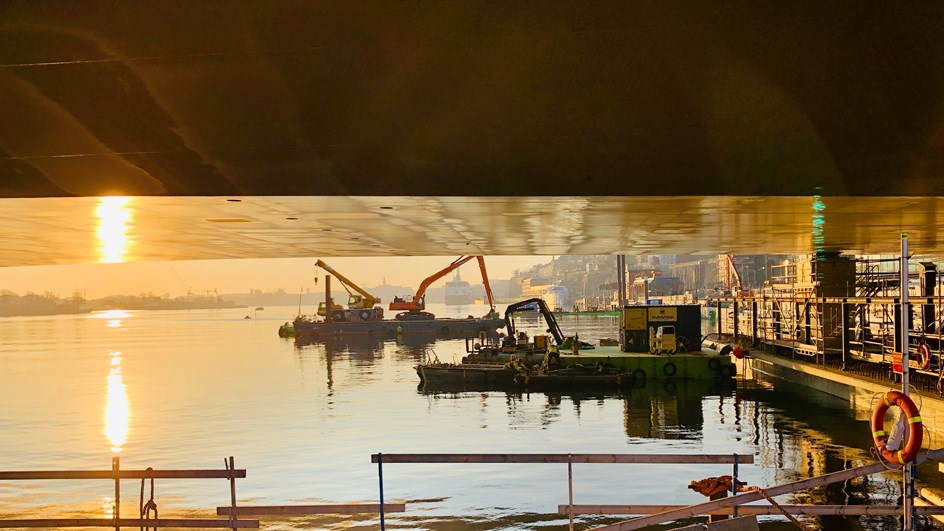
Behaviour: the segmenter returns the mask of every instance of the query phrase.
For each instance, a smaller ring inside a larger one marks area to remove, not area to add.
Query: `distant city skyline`
[[[77,291],[89,298],[98,298],[110,295],[152,293],[156,295],[168,294],[173,297],[187,294],[228,293],[248,293],[252,288],[271,293],[280,289],[297,293],[300,288],[315,288],[314,277],[319,277],[319,287],[325,272],[313,265],[317,257],[290,259],[249,259],[127,263],[13,267],[0,268],[0,290],[12,291],[21,295],[30,292],[39,294],[50,292],[66,297]],[[329,265],[352,281],[366,288],[388,283],[416,288],[422,280],[449,265],[457,256],[419,257],[320,257]],[[551,262],[552,256],[487,256],[485,260],[489,279],[508,279],[517,270],[525,270],[534,265]],[[473,285],[481,281],[475,260],[461,266],[462,277]],[[432,287],[439,287],[455,275],[451,273],[434,283]]]

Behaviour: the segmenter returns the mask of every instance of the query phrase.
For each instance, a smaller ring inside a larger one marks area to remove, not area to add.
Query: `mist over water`
[[[444,362],[465,354],[465,340],[378,342],[361,338],[330,345],[318,343],[302,347],[277,336],[278,325],[293,318],[297,307],[266,307],[263,311],[237,310],[125,312],[0,319],[0,470],[104,470],[117,455],[123,469],[220,469],[228,455],[249,474],[236,482],[239,505],[377,502],[379,470],[369,461],[372,453],[753,453],[756,464],[740,466],[740,477],[750,485],[769,486],[870,462],[868,426],[842,402],[807,390],[776,389],[764,382],[742,382],[726,387],[707,382],[682,382],[670,387],[656,382],[624,394],[568,393],[443,392],[419,389],[414,367],[431,349]],[[567,518],[555,512],[567,499],[566,465],[430,465],[386,464],[383,469],[386,502],[407,502],[407,512],[385,517],[389,529],[566,529]],[[729,466],[585,465],[574,465],[574,502],[582,504],[694,504],[705,498],[686,487],[693,480],[731,473]],[[0,481],[0,518],[107,517],[114,491],[112,481]],[[215,517],[215,506],[229,504],[229,488],[225,480],[157,480],[155,493],[161,517]],[[898,473],[891,473],[778,498],[781,503],[896,503]],[[378,516],[264,518],[263,529],[379,527]],[[616,336],[617,317],[558,315],[564,333],[578,332],[585,342]],[[894,529],[895,518],[807,520],[814,529]],[[138,481],[122,481],[122,517],[137,517]],[[485,307],[429,305],[438,316],[482,315]],[[578,530],[629,517],[578,516]],[[518,327],[532,333],[543,333],[543,321],[525,318]],[[765,528],[778,528],[783,519],[767,518]]]

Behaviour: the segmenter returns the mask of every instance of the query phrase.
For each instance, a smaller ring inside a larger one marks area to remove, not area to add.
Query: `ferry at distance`
[[[568,308],[570,300],[569,290],[564,286],[558,283],[556,283],[547,288],[547,289],[542,295],[542,297],[552,311],[559,312]]]
[[[460,274],[459,270],[456,270],[456,277],[445,284],[445,304],[450,305],[464,305],[471,303],[471,294],[472,292],[470,283],[462,280]]]

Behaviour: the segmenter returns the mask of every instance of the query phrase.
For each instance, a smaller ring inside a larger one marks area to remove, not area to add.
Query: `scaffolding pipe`
[[[901,233],[901,242],[900,283],[901,309],[901,317],[900,321],[901,329],[902,375],[902,393],[909,396],[909,324],[908,287],[908,238],[907,233]],[[912,462],[903,466],[903,528],[907,531],[914,531],[916,516],[914,512],[914,466]]]

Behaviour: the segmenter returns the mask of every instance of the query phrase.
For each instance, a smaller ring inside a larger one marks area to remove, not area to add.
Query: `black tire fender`
[[[718,358],[710,358],[708,361],[708,368],[713,371],[717,372],[722,364]]]
[[[631,374],[635,387],[640,388],[645,387],[647,379],[647,375],[644,369],[639,368],[634,370]]]
[[[677,372],[677,366],[671,362],[667,362],[663,367],[663,373],[667,376],[674,376]]]

